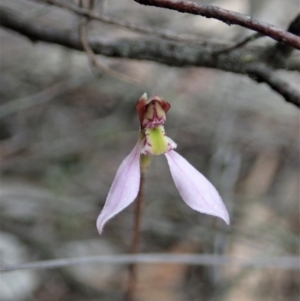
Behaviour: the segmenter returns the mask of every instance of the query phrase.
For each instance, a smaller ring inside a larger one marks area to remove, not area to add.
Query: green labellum
[[[147,145],[146,146],[150,154],[155,155],[159,155],[164,153],[167,152],[168,148],[168,141],[166,136],[165,135],[164,127],[163,126],[159,126],[156,128],[147,128],[145,129],[146,141]]]

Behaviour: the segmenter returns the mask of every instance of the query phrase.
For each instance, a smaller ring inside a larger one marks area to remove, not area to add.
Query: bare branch
[[[129,22],[123,21],[110,17],[103,15],[100,16],[87,9],[81,8],[77,6],[68,3],[55,0],[32,0],[38,2],[47,4],[66,9],[73,12],[80,16],[89,18],[91,20],[99,21],[103,23],[114,25],[128,29],[137,32],[162,38],[175,41],[182,41],[191,42],[199,44],[205,44],[205,41],[199,41],[199,39],[191,35],[185,34],[177,34],[172,32],[168,30],[163,30],[156,28],[152,28],[145,26],[143,26]]]
[[[268,83],[272,89],[283,95],[285,100],[299,107],[298,91],[291,87],[275,76],[271,76],[273,69],[262,69],[254,70],[261,65],[265,65],[264,57],[260,54],[266,49],[262,47],[252,48],[239,48],[232,52],[221,54],[216,57],[213,53],[218,46],[212,44],[204,46],[200,45],[188,45],[185,43],[180,43],[155,39],[151,40],[147,39],[129,39],[109,40],[101,38],[94,39],[90,38],[87,43],[95,54],[101,54],[111,57],[116,57],[155,61],[166,65],[182,67],[185,66],[197,66],[213,68],[243,74],[248,74],[252,75],[256,72],[258,80]],[[0,7],[0,25],[18,32],[24,35],[34,41],[41,41],[58,44],[73,49],[82,51],[84,50],[78,34],[71,31],[49,27],[32,21],[23,19],[20,15],[7,10]],[[284,61],[274,67],[276,68],[285,68],[288,64]]]
[[[249,76],[257,82],[259,83],[263,82],[267,84],[275,91],[281,95],[282,95],[284,99],[288,102],[293,104],[298,107],[300,107],[300,92],[294,88],[286,82],[280,79],[273,70],[264,65],[260,65],[258,66],[252,66],[248,68],[248,72]]]
[[[134,255],[130,254],[110,255],[76,258],[72,258],[48,260],[29,263],[10,265],[0,267],[0,272],[7,272],[28,269],[50,269],[83,264],[100,263],[123,264],[138,263],[151,264],[158,263],[181,264],[211,266],[233,265],[246,267],[267,268],[278,268],[283,269],[298,270],[300,269],[299,258],[295,256],[276,257],[254,258],[243,258],[206,254],[197,255],[191,254],[173,254],[163,253],[157,254],[136,254]]]
[[[270,37],[275,40],[286,44],[290,46],[300,50],[300,38],[295,35],[280,29],[272,25],[262,21],[260,21],[250,16],[243,14],[227,10],[216,6],[208,5],[204,5],[188,1],[181,1],[159,0],[133,0],[140,4],[148,6],[152,6],[174,10],[183,13],[187,13],[195,15],[200,15],[204,17],[217,19],[229,25],[235,24],[255,31]]]
[[[148,60],[161,63],[166,65],[182,67],[185,66],[193,66],[215,68],[236,73],[245,74],[248,65],[260,63],[260,55],[265,48],[260,47],[249,49],[242,48],[230,53],[218,56],[217,60],[212,51],[221,46],[213,44],[208,46],[196,45],[189,45],[182,43],[153,39],[121,39],[115,40],[97,37],[97,39],[89,38],[88,43],[95,54],[100,54],[111,57],[128,58],[142,60]],[[80,41],[78,33],[71,31],[47,26],[30,20],[24,19],[18,13],[5,9],[0,6],[0,26],[13,30],[27,37],[33,41],[41,41],[51,43],[58,44],[71,49],[83,51],[83,47]],[[283,66],[277,68],[286,68],[286,65]]]

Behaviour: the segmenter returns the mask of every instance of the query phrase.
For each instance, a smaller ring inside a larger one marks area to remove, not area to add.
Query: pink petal
[[[131,152],[123,161],[118,169],[109,192],[104,206],[97,220],[97,226],[99,234],[102,232],[104,224],[110,219],[124,209],[134,201],[138,193],[140,181],[140,156],[139,145],[137,144]]]
[[[220,217],[229,225],[229,215],[225,206],[219,194],[212,184],[183,157],[173,150],[165,154],[167,159],[172,176],[180,195],[187,205],[193,209],[200,212]]]

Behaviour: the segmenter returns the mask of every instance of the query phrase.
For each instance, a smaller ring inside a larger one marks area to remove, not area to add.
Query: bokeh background
[[[1,108],[0,130],[1,190],[1,223],[0,246],[2,265],[48,259],[108,254],[116,255],[128,252],[132,234],[133,205],[129,207],[108,223],[102,236],[98,235],[95,224],[118,166],[134,146],[138,135],[138,120],[134,107],[137,100],[145,91],[150,95],[157,94],[172,104],[165,127],[168,135],[178,143],[178,152],[185,157],[217,187],[231,215],[231,225],[227,226],[221,220],[192,211],[181,199],[171,178],[164,156],[154,157],[147,176],[143,211],[141,253],[211,254],[253,259],[299,255],[299,111],[265,85],[259,85],[245,76],[204,68],[175,68],[145,61],[114,59],[97,56],[103,65],[140,82],[136,84],[105,72],[101,74],[90,65],[85,53],[50,44],[35,42],[13,32],[1,28]],[[220,300],[237,301],[293,301],[299,298],[299,267],[276,267],[242,266],[236,265],[208,266],[173,264],[139,264],[138,301],[215,301]],[[121,300],[125,288],[127,272],[126,265],[92,264],[51,270],[21,271],[1,274],[0,289],[3,301]],[[99,3],[96,9],[108,15],[138,23],[172,30],[222,42],[235,41],[252,32],[236,26],[228,26],[217,21],[155,8],[147,8],[131,1],[112,0]],[[251,15],[285,29],[299,10],[299,2],[295,0],[282,1],[278,0],[227,0],[223,1],[200,1]],[[80,17],[61,9],[24,0],[1,0],[1,6],[17,11],[31,20],[52,26],[77,31]],[[138,34],[121,28],[91,21],[89,35],[113,37],[138,37]],[[279,74],[293,85],[299,87],[299,74],[280,70]],[[273,42],[266,38],[255,42],[258,46]],[[299,52],[292,55],[299,59]]]

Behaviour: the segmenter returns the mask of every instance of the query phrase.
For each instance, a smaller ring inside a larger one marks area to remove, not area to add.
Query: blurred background
[[[200,254],[216,254],[248,259],[299,256],[299,116],[297,108],[283,101],[282,97],[263,84],[259,85],[246,76],[205,68],[174,68],[151,62],[110,58],[98,56],[98,60],[105,66],[127,76],[126,80],[107,72],[101,74],[90,66],[86,53],[67,49],[60,46],[32,41],[14,32],[0,28],[1,48],[1,99],[0,140],[1,224],[0,243],[1,265],[49,259],[127,253],[130,247],[133,213],[132,205],[108,223],[102,236],[98,234],[94,223],[102,207],[118,166],[133,147],[137,139],[139,123],[134,107],[137,100],[145,91],[149,95],[158,94],[172,105],[165,128],[168,136],[178,143],[177,150],[217,187],[230,213],[231,226],[214,217],[200,214],[187,207],[181,199],[172,180],[164,156],[154,157],[147,176],[142,221],[141,253]],[[288,301],[299,300],[299,267],[277,267],[241,266],[237,265],[207,266],[175,264],[140,264],[137,296],[139,301],[214,301],[221,300],[236,301]],[[127,269],[125,265],[90,264],[65,268],[34,271],[19,271],[1,274],[0,285],[2,301],[122,300],[126,283]],[[235,41],[250,34],[248,30],[235,26],[230,27],[217,21],[161,9],[141,6],[129,0],[123,1],[112,0],[98,3],[95,10],[120,19],[195,35],[205,39],[223,42]],[[284,29],[299,11],[299,1],[264,0],[260,1],[241,0],[207,1],[198,2],[216,5],[253,16]],[[25,0],[1,0],[1,6],[9,8],[38,23],[77,32],[81,18],[65,10]],[[89,35],[97,36],[136,38],[139,34],[114,26],[92,21],[89,25]],[[300,82],[296,72],[278,71],[280,75],[296,87]],[[270,39],[262,39],[254,43],[260,45],[273,43]],[[136,85],[130,79],[139,80]]]

